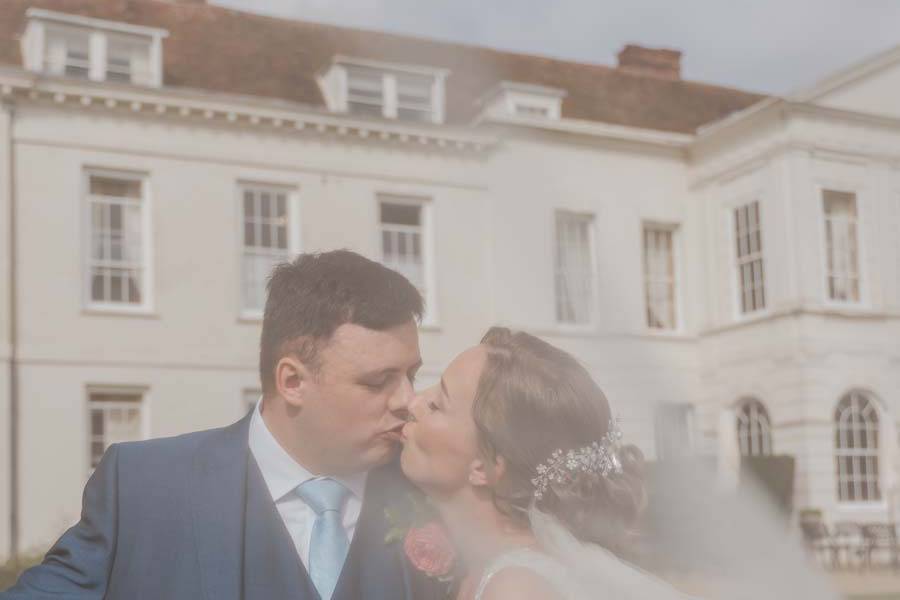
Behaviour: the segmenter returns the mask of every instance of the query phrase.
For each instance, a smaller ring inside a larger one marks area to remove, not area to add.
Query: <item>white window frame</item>
[[[891,468],[889,462],[890,458],[883,455],[886,445],[884,441],[886,435],[897,435],[886,426],[887,416],[883,413],[880,403],[874,394],[860,388],[853,388],[841,395],[838,400],[832,413],[832,445],[835,482],[834,492],[837,502],[841,507],[875,509],[886,508],[889,492],[883,488],[885,470]],[[854,396],[863,398],[868,402],[878,421],[876,426],[878,437],[878,442],[873,452],[863,452],[838,448],[838,421],[837,409],[844,400],[849,397],[853,403]],[[841,497],[841,490],[843,483],[839,461],[841,457],[874,458],[877,462],[877,473],[874,480],[878,484],[879,498],[873,500],[845,499]]]
[[[247,308],[244,304],[244,277],[243,262],[245,250],[243,192],[249,188],[255,190],[267,190],[274,193],[285,193],[287,202],[287,243],[286,260],[293,260],[302,250],[301,225],[299,190],[295,184],[267,181],[261,181],[254,179],[239,179],[235,186],[235,199],[238,249],[237,258],[237,302],[239,319],[256,322],[262,320],[264,313],[264,306],[257,309]]]
[[[864,230],[864,191],[862,186],[856,186],[825,182],[816,187],[816,191],[818,206],[822,274],[820,278],[821,290],[824,306],[839,308],[859,309],[868,307],[868,291],[867,287],[868,279],[866,271],[866,249]],[[836,300],[831,297],[829,289],[828,251],[826,221],[825,200],[824,193],[828,191],[853,194],[856,205],[857,274],[859,298],[855,301]]]
[[[598,262],[596,252],[596,233],[597,221],[595,212],[565,208],[555,208],[551,214],[550,222],[553,229],[551,237],[552,241],[552,284],[549,288],[552,292],[552,299],[553,321],[557,329],[563,332],[587,332],[592,331],[597,327],[598,309]],[[558,219],[562,214],[588,221],[587,231],[588,237],[588,253],[590,276],[589,288],[591,296],[589,300],[588,311],[588,319],[584,322],[572,322],[560,320],[558,304],[559,300],[557,287],[559,262],[559,254]]]
[[[420,121],[398,118],[397,76],[407,75],[430,78],[432,82],[431,87],[431,118],[420,122],[439,124],[445,122],[445,79],[450,74],[448,70],[405,64],[392,63],[340,56],[337,56],[328,70],[317,78],[330,111],[354,114],[349,111],[349,71],[355,68],[371,70],[380,73],[382,80],[382,117],[399,120],[405,123],[416,123]]]
[[[380,216],[381,203],[411,205],[420,207],[420,214],[421,222],[420,226],[422,238],[421,242],[425,287],[423,294],[425,308],[420,325],[427,327],[436,327],[440,324],[437,288],[436,265],[435,220],[435,201],[432,196],[412,194],[406,192],[390,191],[378,191],[375,196],[375,211],[377,239],[376,243],[379,261],[385,264],[382,236],[383,225]]]
[[[546,120],[556,121],[561,119],[561,110],[562,102],[567,94],[565,90],[536,85],[510,81],[501,81],[481,98],[477,103],[484,106],[483,116],[506,118],[513,117],[518,119],[539,121]],[[520,111],[520,107],[530,108],[534,110]]]
[[[640,234],[642,279],[643,291],[642,295],[644,311],[643,316],[644,328],[650,333],[663,335],[670,334],[677,334],[683,332],[683,312],[682,271],[681,226],[677,223],[669,223],[652,220],[644,220],[641,224]],[[650,326],[647,315],[649,309],[648,286],[648,275],[646,269],[646,233],[648,229],[667,231],[671,234],[672,247],[673,279],[674,322],[672,328],[659,328]]]
[[[741,456],[773,456],[773,429],[770,415],[765,405],[757,397],[747,397],[739,401],[735,409],[736,432]],[[757,438],[761,439],[762,448],[755,448],[754,442]]]
[[[150,438],[149,387],[145,386],[131,385],[89,384],[85,391],[85,417],[87,437],[86,454],[86,472],[90,473],[94,471],[92,446],[94,441],[92,418],[93,402],[91,398],[95,394],[115,394],[140,396],[140,400],[134,402],[120,403],[103,403],[105,407],[132,407],[136,404],[139,410],[140,428],[139,437],[134,441],[144,440]],[[104,441],[104,454],[110,445]]]
[[[728,207],[729,213],[728,219],[731,263],[729,267],[732,273],[733,309],[736,320],[750,319],[768,314],[771,310],[771,295],[768,283],[768,266],[765,253],[767,245],[764,222],[765,215],[763,199],[757,195],[732,204]],[[760,252],[750,258],[738,256],[738,232],[737,211],[755,203],[759,206],[759,218]],[[743,289],[741,266],[745,264],[750,264],[760,259],[762,266],[763,307],[750,310],[745,312],[742,307]]]
[[[154,310],[154,262],[152,236],[152,196],[149,176],[144,173],[106,168],[84,167],[82,171],[82,184],[81,195],[83,239],[82,246],[82,269],[83,305],[87,310],[108,313],[135,314],[151,314]],[[92,295],[92,213],[92,203],[90,191],[90,180],[92,176],[135,181],[141,184],[141,250],[142,268],[141,287],[142,303],[106,302],[93,300]]]
[[[29,7],[26,13],[28,21],[21,43],[22,54],[25,68],[34,72],[45,72],[49,61],[47,54],[48,42],[53,35],[79,34],[86,35],[88,39],[89,80],[106,81],[109,36],[125,36],[147,43],[147,70],[143,77],[138,77],[132,72],[131,84],[155,87],[161,87],[163,80],[162,53],[162,40],[168,36],[168,31],[161,29],[134,25]]]

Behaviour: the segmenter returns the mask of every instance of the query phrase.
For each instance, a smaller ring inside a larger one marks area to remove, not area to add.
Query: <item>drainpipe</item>
[[[5,142],[8,159],[8,184],[7,195],[9,202],[8,226],[9,224],[9,342],[10,347],[9,370],[10,436],[10,554],[14,564],[18,561],[20,546],[19,515],[19,405],[18,348],[17,289],[17,222],[15,176],[15,157],[12,132],[15,110],[13,101],[3,102],[3,110],[6,114],[7,133]]]

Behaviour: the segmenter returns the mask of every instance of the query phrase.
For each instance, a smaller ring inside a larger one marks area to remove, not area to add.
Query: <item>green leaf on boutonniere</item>
[[[385,508],[385,518],[390,527],[385,539],[385,544],[389,544],[402,541],[410,529],[417,528],[439,519],[438,512],[427,497],[421,491],[414,491],[407,494],[403,500]]]
[[[403,528],[399,527],[392,527],[388,532],[385,537],[385,544],[390,544],[394,543],[399,542],[404,539],[407,532],[407,530]]]

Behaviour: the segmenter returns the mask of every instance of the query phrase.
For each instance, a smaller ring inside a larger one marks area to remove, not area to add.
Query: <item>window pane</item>
[[[591,256],[590,239],[591,216],[560,211],[556,215],[556,258],[555,281],[557,316],[558,320],[563,323],[584,324],[590,322],[593,303],[593,260]]]
[[[108,34],[106,74],[106,80],[127,83],[150,83],[150,42],[142,38],[121,34]]]
[[[837,469],[838,498],[843,501],[878,501],[881,497],[879,482],[878,457],[878,413],[872,400],[864,393],[854,391],[843,397],[835,409],[835,453]]]
[[[431,91],[433,81],[433,77],[402,74],[397,74],[396,79],[397,83],[398,103],[403,106],[430,109]]]
[[[288,249],[290,245],[287,216],[287,193],[270,187],[248,187],[244,188],[242,195],[243,217],[243,256],[241,270],[242,282],[241,301],[243,310],[261,311],[264,307],[266,282],[275,265],[291,260]]]
[[[279,254],[251,254],[245,252],[242,263],[243,291],[242,297],[244,309],[257,311],[261,311],[264,307],[265,302],[266,284],[272,271],[277,264],[285,261],[286,257]]]
[[[400,120],[428,121],[432,120],[432,91],[433,77],[407,74],[396,74],[397,88],[397,115]]]
[[[365,103],[356,102],[351,100],[348,104],[349,111],[356,114],[374,117],[382,116],[383,110],[380,104],[376,105]]]
[[[79,48],[69,47],[66,52],[65,70],[64,71],[65,75],[70,77],[87,78],[89,75],[90,64],[88,52],[86,48]]]
[[[268,222],[260,222],[261,227],[260,228],[261,238],[259,241],[259,247],[270,248],[275,246],[271,237],[271,229]]]
[[[854,302],[859,301],[858,271],[858,247],[856,218],[857,214],[856,195],[851,192],[842,192],[831,190],[823,190],[823,201],[825,216],[826,248],[826,262],[828,271],[826,278],[830,300]]]
[[[380,203],[380,219],[382,224],[392,224],[414,226],[419,226],[421,223],[421,206],[417,204],[398,204],[386,202]]]
[[[348,83],[348,108],[350,112],[374,116],[381,116],[383,111],[384,96],[383,85],[383,73],[372,69],[352,67],[347,69]]]
[[[741,445],[741,453],[747,455],[767,455],[771,453],[771,429],[767,411],[760,401],[753,399],[743,401],[737,412],[737,427],[739,439],[747,441]]]
[[[410,199],[406,202],[393,202],[386,200],[380,201],[380,223],[382,246],[382,262],[387,266],[401,273],[426,297],[425,258],[423,252],[422,201]]]
[[[141,181],[133,179],[120,179],[94,175],[90,177],[90,193],[94,195],[100,195],[119,198],[125,198],[140,199],[141,195]]]
[[[92,468],[98,464],[103,454],[111,444],[141,439],[142,435],[141,425],[142,397],[140,393],[98,392],[91,392],[88,398],[88,406],[91,426],[89,448],[90,459]]]
[[[673,233],[671,229],[663,229],[646,226],[644,232],[644,261],[645,299],[647,306],[648,326],[652,328],[671,329],[675,327],[675,283],[673,239]]]
[[[397,115],[399,120],[422,122],[428,122],[432,120],[432,112],[420,110],[404,108],[398,108]]]
[[[107,57],[107,64],[106,79],[109,81],[128,83],[132,82],[131,65],[131,60],[129,56],[115,55],[114,54]]]
[[[133,271],[128,274],[128,289],[127,287],[128,294],[127,301],[135,303],[142,303],[142,298],[139,275]]]
[[[758,200],[734,209],[735,230],[736,264],[739,305],[741,313],[748,313],[765,308],[765,285],[762,253],[763,253],[762,238],[760,226],[760,208]]]
[[[549,108],[542,106],[523,104],[516,104],[514,107],[514,113],[521,116],[538,117],[549,117]]]
[[[89,180],[90,198],[88,204],[90,219],[88,271],[91,300],[104,303],[141,304],[141,281],[143,253],[143,209],[141,205],[142,181],[128,177],[118,178],[106,175],[90,175]]]
[[[117,272],[110,277],[110,295],[109,300],[115,302],[120,302],[123,300],[122,281],[120,273]]]

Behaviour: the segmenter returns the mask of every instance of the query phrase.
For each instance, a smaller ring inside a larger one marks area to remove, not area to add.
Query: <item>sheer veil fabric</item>
[[[664,580],[620,558],[612,552],[598,545],[580,541],[554,517],[532,507],[529,513],[532,528],[543,552],[526,549],[515,550],[500,557],[487,569],[479,585],[476,600],[481,599],[492,577],[505,568],[514,567],[529,569],[547,581],[564,600],[700,600],[701,596],[694,596],[683,593]],[[761,598],[776,599],[815,598],[819,600],[837,600],[839,596],[833,593],[821,573],[796,563],[793,556],[774,551],[774,559],[788,566],[792,574],[782,573],[766,562],[753,569],[752,582],[740,574],[724,569],[725,585],[716,586],[716,592],[702,593],[703,600],[723,599],[738,600]],[[715,532],[698,532],[699,537],[715,536]]]

